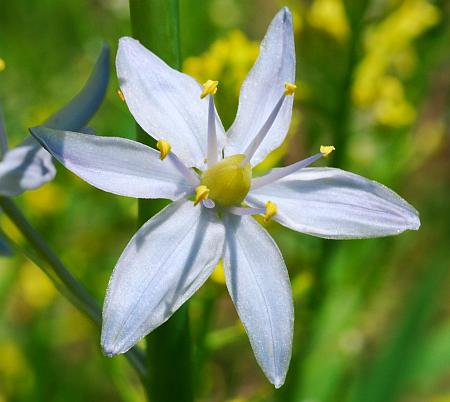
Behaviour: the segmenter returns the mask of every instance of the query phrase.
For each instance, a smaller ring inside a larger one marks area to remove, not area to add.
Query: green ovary
[[[222,160],[203,172],[201,179],[201,184],[206,186],[210,191],[209,196],[218,206],[226,207],[240,205],[248,193],[250,188],[252,175],[251,171],[251,167],[249,163],[244,166],[240,166],[245,159],[245,155],[233,155]]]

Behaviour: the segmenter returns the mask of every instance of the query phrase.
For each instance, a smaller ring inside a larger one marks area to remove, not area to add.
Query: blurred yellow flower
[[[350,30],[342,0],[315,0],[312,4],[308,12],[307,18],[310,25],[326,32],[340,41],[344,41],[348,37]]]
[[[4,60],[0,57],[0,72],[4,70],[5,70],[6,66],[6,64]]]
[[[224,269],[222,260],[220,260],[219,264],[216,266],[211,276],[211,279],[215,282],[219,284],[223,285],[226,283]]]
[[[66,203],[66,198],[65,193],[60,186],[54,183],[49,183],[35,190],[24,193],[23,197],[26,203],[34,213],[41,215],[48,215],[63,210]]]
[[[293,23],[294,34],[298,34],[302,29],[303,25],[303,22],[301,13],[294,9],[292,9]]]
[[[391,76],[383,76],[378,81],[378,91],[379,97],[376,101],[374,106],[375,116],[379,123],[396,127],[399,126],[407,125],[413,122],[416,114],[415,110],[405,99],[404,90],[401,82],[398,78]]]
[[[20,379],[21,387],[28,388],[33,381],[32,373],[29,368],[25,357],[17,344],[10,340],[7,339],[0,341],[0,377],[4,386],[8,383],[12,388],[18,384],[17,380]]]
[[[23,196],[25,202],[34,213],[41,215],[46,215],[58,213],[60,211],[64,208],[66,201],[66,193],[62,190],[60,186],[54,183],[49,183],[44,186],[34,191],[25,192]]]
[[[292,281],[292,286],[293,296],[294,300],[302,298],[310,289],[314,282],[314,278],[310,271],[303,271],[294,277]]]
[[[420,124],[412,138],[413,142],[411,146],[411,158],[410,163],[411,169],[418,168],[423,163],[439,151],[441,151],[446,137],[446,126],[444,120],[439,120],[431,119]]]
[[[56,295],[56,291],[52,282],[35,266],[30,261],[25,261],[20,268],[19,281],[19,285],[21,292],[21,296],[26,303],[33,308],[38,310],[47,307],[52,301]]]
[[[239,94],[240,86],[248,71],[252,66],[257,57],[259,49],[258,42],[250,41],[240,30],[233,30],[226,36],[215,41],[207,51],[198,57],[190,57],[185,60],[183,67],[183,71],[188,74],[195,77],[200,82],[204,82],[212,78],[220,80],[221,85],[232,90],[237,95]]]
[[[450,394],[448,395],[446,395],[436,396],[431,399],[430,402],[450,402]]]
[[[366,53],[356,70],[356,74],[352,90],[353,100],[356,105],[367,108],[373,108],[375,118],[379,123],[395,127],[411,124],[415,117],[415,111],[412,105],[405,98],[402,82],[387,71],[392,70],[401,77],[410,74],[415,67],[417,57],[412,45],[413,40],[439,21],[440,15],[437,7],[425,0],[406,0],[401,2],[400,6],[382,21],[367,30],[364,44]]]

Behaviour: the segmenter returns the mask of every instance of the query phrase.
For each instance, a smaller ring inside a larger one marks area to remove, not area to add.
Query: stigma
[[[247,195],[250,189],[252,173],[250,164],[248,163],[242,166],[242,163],[245,159],[245,155],[233,155],[218,162],[211,167],[204,171],[201,177],[201,185],[205,186],[209,191],[208,195],[210,199],[214,201],[216,205],[223,207],[237,206],[240,205]]]

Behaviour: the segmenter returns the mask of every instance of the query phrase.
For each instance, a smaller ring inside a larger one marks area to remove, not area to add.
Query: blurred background
[[[390,238],[355,241],[327,241],[299,234],[271,222],[268,227],[283,252],[290,273],[296,306],[294,353],[286,384],[276,393],[257,366],[248,341],[228,295],[220,267],[192,300],[190,312],[196,355],[199,401],[368,402],[450,402],[450,296],[449,260],[450,224],[450,3],[446,1],[408,0],[254,0],[180,0],[183,70],[200,80],[218,79],[222,85],[215,99],[226,128],[234,119],[240,85],[257,56],[259,42],[278,8],[288,4],[294,15],[297,56],[297,91],[292,125],[285,143],[257,170],[261,173],[276,165],[288,164],[315,153],[321,143],[336,145],[334,156],[317,164],[344,168],[378,181],[394,189],[421,212],[422,229]],[[44,273],[18,253],[11,258],[0,258],[0,401],[145,401],[137,376],[123,357],[108,359],[100,354],[98,329],[58,294]],[[105,40],[116,50],[118,38],[131,33],[127,0],[14,0],[0,0],[0,97],[11,145],[19,143],[27,134],[27,128],[40,123],[80,90]],[[57,180],[15,200],[72,271],[101,303],[112,268],[136,227],[137,201],[97,191],[58,165]],[[135,124],[125,105],[116,97],[117,83],[112,63],[112,79],[106,100],[91,124],[99,134],[135,138]],[[2,227],[19,243],[24,242],[5,217],[1,218]]]

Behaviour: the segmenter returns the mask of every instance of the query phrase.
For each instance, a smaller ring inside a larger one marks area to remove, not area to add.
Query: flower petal
[[[234,303],[247,332],[257,361],[270,381],[278,388],[284,383],[291,356],[294,316],[292,294],[288,274],[283,259],[277,246],[268,233],[252,217],[226,215],[226,248],[224,262],[227,286]]]
[[[282,224],[297,231],[325,238],[338,239],[366,238],[393,235],[398,234],[406,230],[417,230],[420,225],[418,213],[414,208],[394,192],[378,183],[349,172],[331,168],[306,168],[283,178],[276,182],[251,191],[246,200],[250,205],[261,206],[269,200],[277,204],[278,212],[273,218]]]
[[[137,232],[128,245],[116,265],[109,284],[103,311],[102,346],[105,354],[112,355],[125,352],[143,337],[163,323],[205,282],[222,256],[225,233],[224,227],[213,211],[200,207],[194,207],[191,201],[179,201],[170,205],[152,218]]]
[[[191,77],[173,69],[137,41],[128,37],[120,38],[116,63],[120,86],[130,110],[138,124],[148,133],[157,140],[164,139],[170,143],[175,154],[188,166],[202,168],[207,154],[208,112],[208,99],[199,99],[202,90],[200,85]],[[217,116],[216,129],[219,147],[223,146],[225,136],[223,127]]]
[[[262,42],[258,59],[242,85],[236,119],[229,131],[229,140],[224,152],[226,156],[243,153],[255,137],[268,118],[283,93],[285,82],[295,82],[295,52],[291,14],[288,8],[283,8],[275,17],[269,27],[265,37]],[[269,131],[250,161],[253,166],[262,161],[266,155],[281,144],[289,128],[292,112],[293,96],[289,96],[285,100],[283,105]]]
[[[56,174],[56,170],[52,162],[50,154],[39,146],[35,141],[24,141],[21,145],[8,151],[0,163],[0,195],[9,197],[18,195],[27,190],[35,189],[52,180]]]
[[[153,149],[137,142],[122,138],[112,137],[93,136],[67,131],[55,130],[39,126],[29,130],[41,144],[46,149],[67,168],[87,182],[102,190],[120,195],[139,198],[165,198],[174,200],[188,193],[193,192],[193,188],[168,157],[163,162],[159,158],[159,153]]]
[[[104,44],[95,66],[87,82],[80,92],[67,104],[43,123],[44,126],[56,129],[63,129],[73,131],[81,130],[93,116],[96,112],[101,104],[105,95],[109,80],[109,71],[110,49],[108,45]]]

